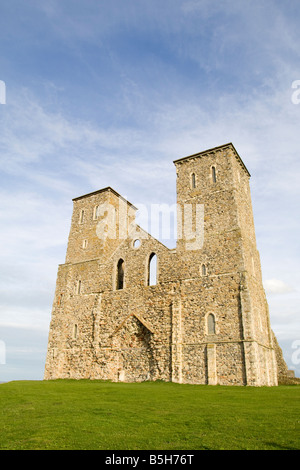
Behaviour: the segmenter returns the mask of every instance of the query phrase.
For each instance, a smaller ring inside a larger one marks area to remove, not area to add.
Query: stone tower
[[[177,172],[177,199],[179,210],[178,231],[182,236],[177,245],[177,251],[187,266],[186,278],[191,278],[194,292],[199,292],[201,299],[199,306],[204,317],[211,314],[215,332],[213,336],[207,335],[207,365],[212,384],[219,382],[222,369],[230,367],[234,376],[231,380],[246,383],[250,385],[276,384],[276,362],[273,348],[268,309],[263,287],[259,254],[257,250],[249,184],[250,174],[232,144],[229,144],[175,161]],[[186,214],[194,219],[198,215],[198,232],[194,220],[188,221],[187,226],[195,226],[195,236],[192,241],[186,240],[184,226],[186,222],[180,215]],[[202,235],[199,220],[202,216],[204,230]],[[185,205],[191,205],[193,210],[187,211],[183,209]],[[200,268],[202,279],[196,276]],[[236,370],[236,364],[244,365]]]
[[[53,306],[44,379],[63,378],[85,378],[121,381],[163,380],[185,383],[237,385],[277,385],[277,364],[267,304],[262,283],[260,260],[256,244],[249,183],[249,172],[231,143],[193,155],[175,161],[177,177],[177,248],[172,251],[135,224],[136,208],[110,187],[73,199],[74,207],[65,264],[59,266],[55,297]],[[151,274],[154,259],[157,259],[155,280]]]

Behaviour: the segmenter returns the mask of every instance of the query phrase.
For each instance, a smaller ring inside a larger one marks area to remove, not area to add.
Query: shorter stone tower
[[[110,187],[73,199],[74,207],[65,264],[59,266],[50,330],[44,379],[67,378],[84,378],[126,381],[162,380],[183,383],[237,385],[278,385],[276,343],[270,327],[268,307],[262,283],[260,259],[256,244],[249,183],[249,172],[231,143],[176,160],[177,186],[177,247],[172,251],[135,224],[136,208]]]

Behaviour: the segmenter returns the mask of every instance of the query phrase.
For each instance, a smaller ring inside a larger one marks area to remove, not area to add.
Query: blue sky
[[[6,104],[0,104],[1,207],[0,342],[5,345],[6,363],[0,365],[0,381],[19,379],[42,379],[43,375],[49,325],[58,264],[64,262],[72,208],[72,198],[110,185],[137,206],[158,203],[175,204],[175,171],[173,160],[229,142],[233,143],[251,173],[251,187],[258,248],[260,252],[264,282],[270,309],[271,321],[289,367],[300,373],[299,282],[300,254],[299,250],[300,104],[293,102],[293,82],[300,79],[299,1],[162,0],[48,0],[44,2],[36,0],[2,0],[0,4],[0,79],[6,84]]]

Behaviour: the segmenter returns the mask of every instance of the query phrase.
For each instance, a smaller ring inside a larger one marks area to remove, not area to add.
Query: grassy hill
[[[283,386],[267,388],[186,385],[158,382],[148,382],[128,384],[97,381],[87,381],[60,380],[56,381],[22,381],[0,384],[0,449],[66,449],[145,450],[246,449],[283,449],[287,450],[300,448],[299,418],[300,386]]]

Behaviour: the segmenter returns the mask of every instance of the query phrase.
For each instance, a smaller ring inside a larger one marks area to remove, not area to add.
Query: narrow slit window
[[[62,305],[63,295],[64,294],[60,294],[58,298],[58,300],[57,305],[60,306]]]
[[[157,256],[155,253],[151,253],[150,258],[149,256],[148,273],[148,286],[152,286],[157,284]]]
[[[123,289],[124,287],[124,260],[122,259],[120,259],[117,266],[117,285],[116,283],[117,290]]]
[[[82,224],[84,220],[84,210],[81,210],[80,212],[80,216],[79,220],[80,224]]]
[[[113,208],[112,211],[112,223],[114,228],[116,227],[117,217],[117,212],[116,208]]]
[[[95,220],[97,220],[98,216],[99,207],[98,205],[94,207],[94,211],[93,218]]]
[[[193,190],[195,187],[196,189],[196,178],[195,173],[193,173],[191,178],[191,182]]]
[[[212,173],[212,182],[215,183],[216,183],[216,169],[213,165],[211,169]]]
[[[78,280],[77,283],[77,294],[80,294],[81,292],[81,280]]]
[[[78,333],[78,325],[76,324],[74,324],[73,331],[73,339],[77,339]]]
[[[207,275],[207,271],[206,266],[205,264],[202,264],[201,273],[202,271],[202,276],[206,276]]]
[[[207,318],[207,330],[208,334],[215,334],[216,330],[215,329],[215,316],[213,314],[209,314]]]

